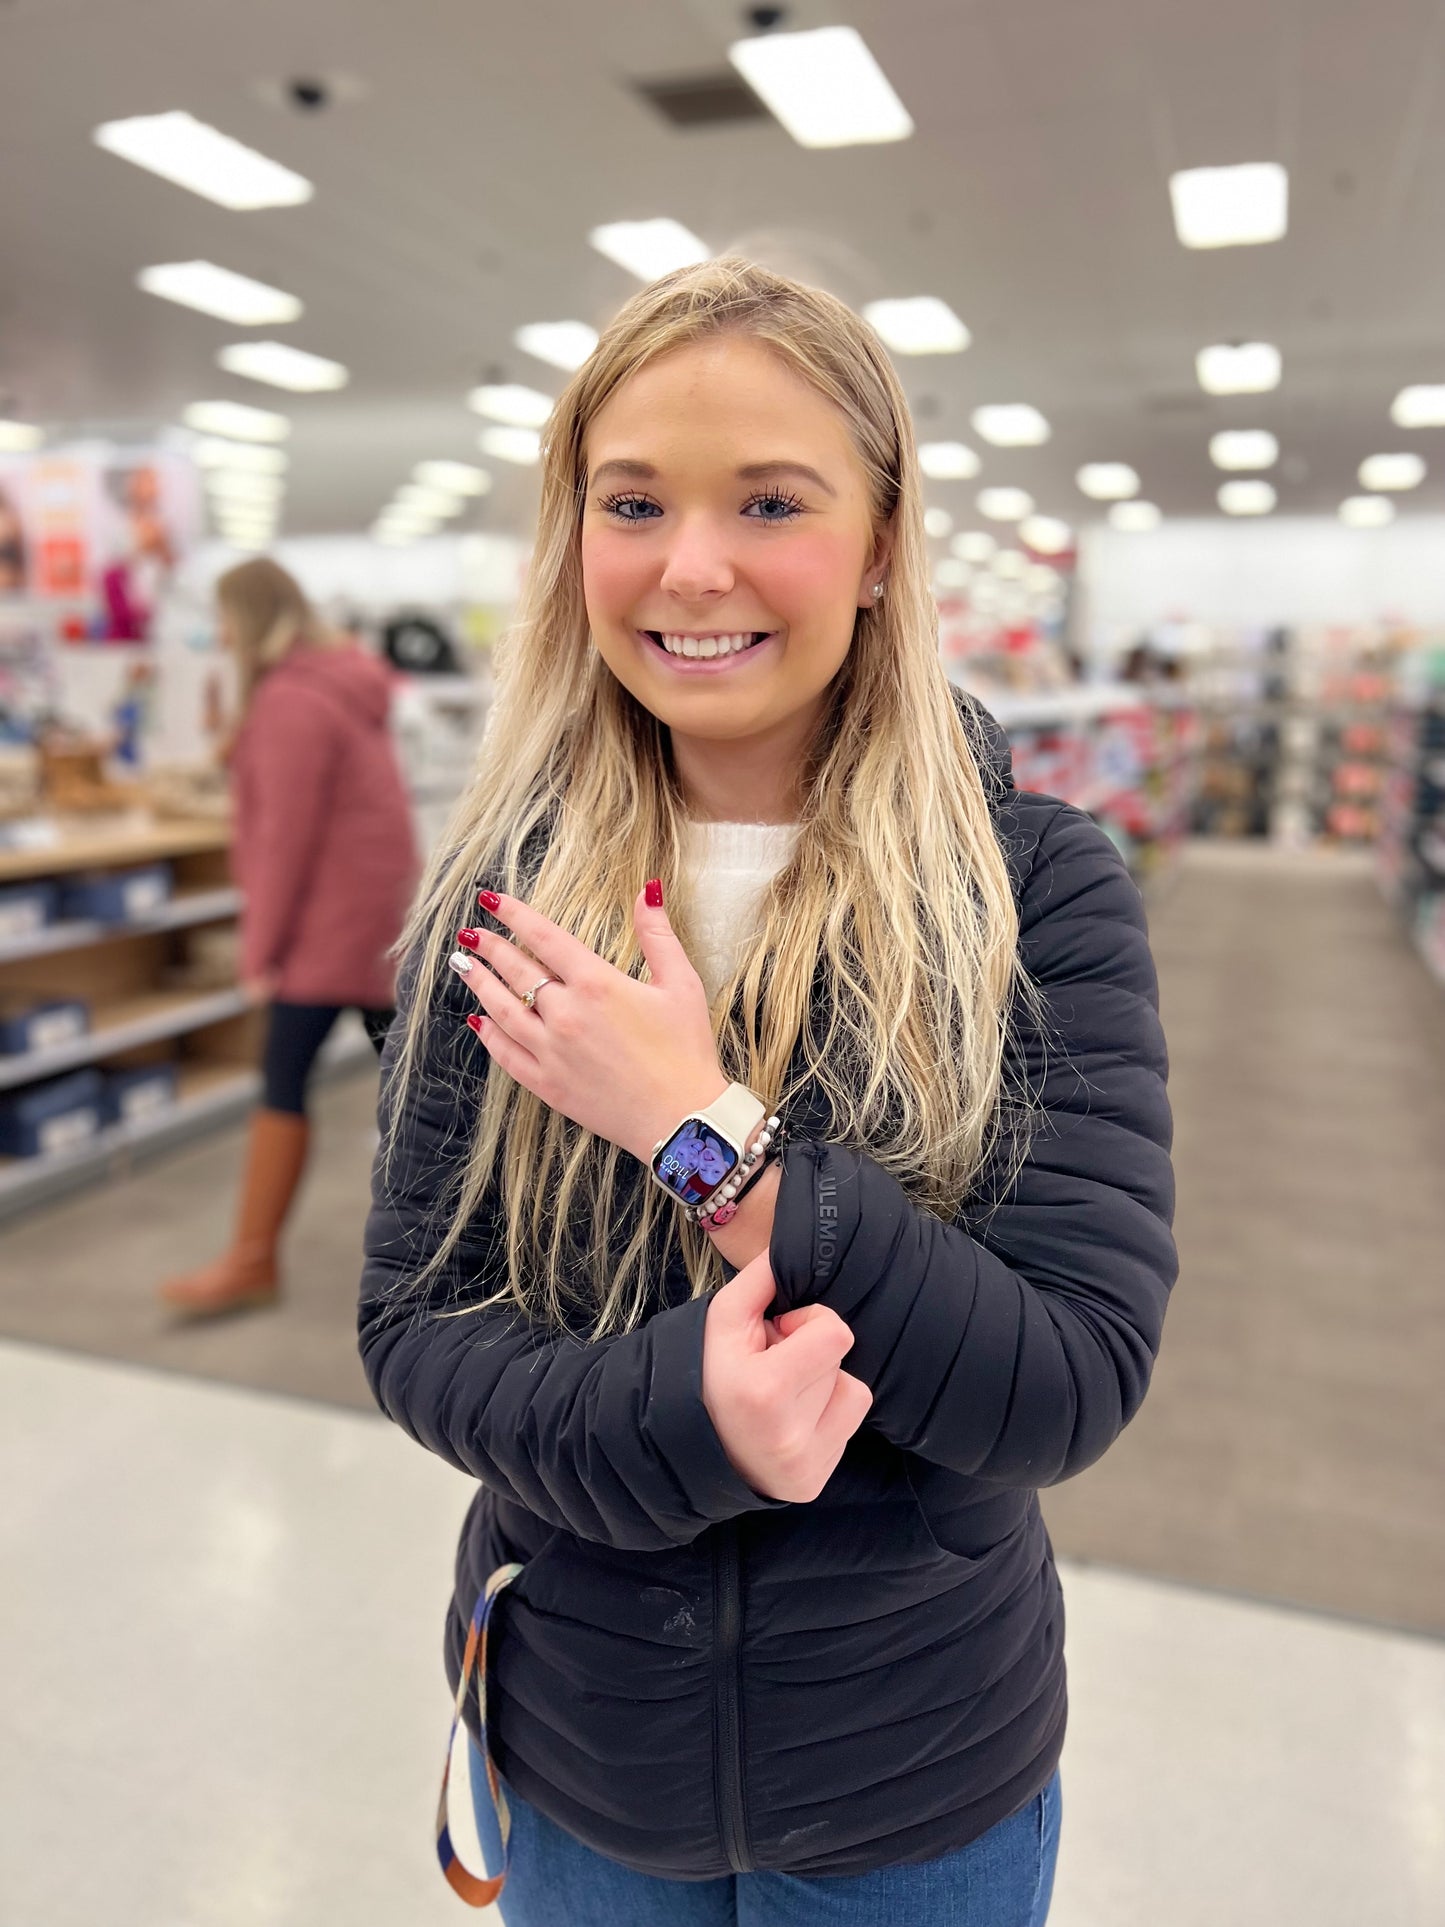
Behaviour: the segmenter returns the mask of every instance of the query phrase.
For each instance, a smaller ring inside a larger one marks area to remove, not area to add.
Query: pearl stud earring
[[[882,597],[884,590],[884,586],[882,582],[878,582],[873,585],[871,592],[872,596],[877,599]]]

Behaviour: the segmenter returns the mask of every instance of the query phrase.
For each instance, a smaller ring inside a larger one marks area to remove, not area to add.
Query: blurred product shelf
[[[0,938],[0,965],[134,935],[140,935],[233,917],[239,914],[242,900],[240,891],[229,886],[185,891],[151,915],[119,924],[107,924],[94,919],[52,923],[26,936],[9,939]]]

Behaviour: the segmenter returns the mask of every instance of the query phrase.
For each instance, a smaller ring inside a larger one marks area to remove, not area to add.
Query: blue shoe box
[[[156,864],[128,871],[109,872],[67,880],[61,885],[60,915],[66,920],[124,923],[139,921],[163,907],[171,898],[174,874],[169,864]]]
[[[22,999],[0,999],[0,1057],[56,1048],[86,1036],[90,1027],[89,1006],[82,1000],[69,998],[37,1001]]]
[[[19,1158],[55,1155],[94,1139],[103,1124],[104,1080],[98,1070],[91,1068],[0,1096],[0,1155]]]
[[[54,882],[40,881],[0,889],[0,945],[36,934],[56,919],[59,900],[59,888]]]
[[[104,1120],[108,1125],[136,1122],[173,1107],[178,1093],[177,1067],[170,1062],[137,1068],[114,1070],[105,1074],[103,1104]]]

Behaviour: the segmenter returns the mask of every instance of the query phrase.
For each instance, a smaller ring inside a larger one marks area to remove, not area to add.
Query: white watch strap
[[[732,1081],[724,1093],[699,1113],[715,1123],[745,1151],[750,1138],[767,1115],[767,1108],[764,1102],[745,1086]]]

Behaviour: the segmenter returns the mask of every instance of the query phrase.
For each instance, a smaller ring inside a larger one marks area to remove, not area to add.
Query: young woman
[[[880,342],[841,302],[733,259],[668,276],[630,301],[558,402],[545,438],[540,531],[521,625],[508,645],[479,775],[426,879],[406,936],[401,1015],[386,1048],[384,1109],[360,1309],[361,1354],[379,1405],[414,1437],[480,1482],[462,1536],[446,1658],[473,1739],[472,1784],[491,1879],[463,1870],[442,1819],[438,1850],[454,1887],[478,1905],[499,1890],[507,1927],[907,1921],[916,1927],[1037,1927],[1047,1915],[1057,1841],[1065,1712],[1062,1602],[1036,1492],[1093,1464],[1141,1404],[1174,1274],[1165,1053],[1139,895],[1107,838],[1077,810],[1012,788],[1005,741],[941,670],[907,403]]]
[[[237,664],[242,716],[229,756],[235,811],[232,867],[245,899],[241,919],[242,974],[258,1000],[269,1002],[261,1104],[251,1118],[234,1240],[219,1260],[159,1288],[163,1304],[187,1316],[205,1316],[273,1302],[279,1293],[278,1242],[304,1167],[310,1137],[305,1100],[315,1058],[343,1008],[357,1006],[375,1039],[383,1032],[394,1006],[394,968],[389,955],[404,922],[418,872],[409,803],[389,735],[390,677],[381,663],[322,625],[295,579],[270,559],[257,558],[228,571],[217,584],[220,633]]]

